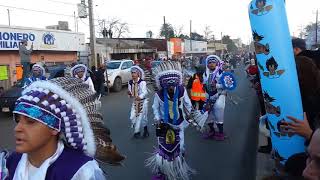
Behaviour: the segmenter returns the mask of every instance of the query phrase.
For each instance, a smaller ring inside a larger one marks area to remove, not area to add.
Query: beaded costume
[[[21,97],[17,100],[14,112],[14,118],[17,114],[25,116],[44,124],[60,133],[56,153],[45,161],[39,168],[34,176],[35,179],[44,179],[48,180],[59,179],[104,179],[104,176],[95,160],[106,163],[117,164],[121,162],[124,158],[112,143],[109,130],[104,127],[102,115],[98,111],[101,106],[101,102],[97,99],[95,95],[82,80],[75,78],[58,78],[47,81],[38,81],[33,83],[24,90]],[[13,152],[4,162],[3,154],[0,153],[0,169],[4,169],[1,167],[4,163],[8,173],[6,180],[16,179],[20,180],[28,178],[28,169],[29,165],[26,153],[17,153]]]
[[[43,80],[47,80],[46,76],[45,78],[45,73],[46,73],[44,68],[39,64],[34,64],[32,67],[32,71],[36,70],[40,72],[40,75],[39,76],[35,76],[33,72],[32,75],[32,76],[28,78],[27,77],[24,83],[23,88],[25,88],[31,84],[32,83],[36,81]]]
[[[224,138],[223,128],[224,118],[224,113],[226,97],[226,90],[224,90],[223,86],[220,79],[222,77],[223,71],[223,61],[221,61],[219,57],[215,55],[211,55],[206,58],[206,72],[205,72],[203,77],[206,89],[207,97],[206,107],[209,107],[208,114],[209,112],[209,116],[206,122],[209,124],[211,131],[209,135],[210,137],[213,136],[217,140],[223,140]],[[214,70],[210,70],[208,66],[209,63],[216,63],[216,67]],[[219,132],[215,133],[214,131],[213,124],[214,122],[218,126]]]
[[[145,132],[146,130],[147,132],[147,125],[148,121],[147,117],[148,113],[148,100],[147,96],[148,92],[146,81],[143,79],[145,78],[144,71],[138,66],[134,66],[131,68],[131,72],[137,72],[139,77],[137,81],[131,80],[128,83],[128,91],[130,96],[133,100],[130,116],[131,123],[135,134],[140,133],[142,127],[143,127]],[[135,100],[138,96],[140,100]],[[145,137],[147,135],[146,132],[144,134]]]
[[[84,82],[84,83],[89,85],[90,90],[93,90],[91,91],[96,92],[94,88],[94,85],[92,80],[90,76],[87,74],[88,70],[86,66],[82,64],[79,64],[75,65],[75,66],[71,68],[71,77],[74,77],[79,78],[77,74],[80,72],[83,72],[84,73],[82,78],[81,78]]]
[[[158,147],[153,156],[146,160],[147,166],[151,168],[154,174],[153,179],[164,179],[166,178],[170,180],[179,179],[187,180],[192,173],[194,172],[187,164],[184,157],[184,130],[188,123],[186,120],[186,116],[191,112],[192,105],[185,89],[182,84],[182,71],[180,63],[174,62],[164,62],[156,67],[154,71],[157,88],[159,89],[155,95],[154,102],[152,107],[157,125],[156,134],[158,141]]]

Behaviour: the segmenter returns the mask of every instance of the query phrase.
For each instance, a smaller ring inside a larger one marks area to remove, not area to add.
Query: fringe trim
[[[9,157],[9,152],[5,150],[1,151],[0,152],[0,180],[3,180],[7,178],[9,174],[8,168],[6,166],[8,165],[6,165],[8,157]]]
[[[204,112],[203,114],[199,111],[194,111],[193,115],[193,119],[196,123],[198,128],[200,128],[201,131],[203,131],[206,121],[207,123],[208,117],[208,111]]]
[[[135,115],[136,114],[135,109],[134,101],[131,108],[130,118],[132,125],[131,127],[135,129],[134,130],[135,133],[140,132],[141,126],[147,125],[147,121],[148,121],[147,117],[148,113],[148,107],[149,99],[147,98],[144,100],[143,101],[142,110],[137,118]],[[138,125],[139,123],[139,128],[137,129],[136,130],[135,125]]]
[[[169,179],[167,180],[180,180],[178,179],[185,180],[189,180],[191,175],[196,173],[196,171],[189,167],[186,162],[184,158],[185,157],[179,156],[173,161],[168,161],[164,159],[156,152],[152,154],[152,156],[145,161],[146,166],[150,168],[154,174],[161,172],[162,173]]]

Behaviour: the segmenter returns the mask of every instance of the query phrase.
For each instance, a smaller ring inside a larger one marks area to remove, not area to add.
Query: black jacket
[[[299,53],[297,56],[305,56],[313,60],[313,61],[316,65],[319,70],[320,70],[320,49],[316,51],[306,50],[305,50]]]
[[[304,112],[306,112],[309,123],[311,128],[314,130],[320,125],[320,72],[319,70],[310,58],[303,56],[296,56],[295,59],[296,63],[299,82],[301,94],[303,108]]]

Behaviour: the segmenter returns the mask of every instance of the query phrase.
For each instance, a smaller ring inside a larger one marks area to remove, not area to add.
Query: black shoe
[[[135,133],[133,136],[134,139],[139,139],[141,137],[140,132],[139,133]]]
[[[272,147],[267,145],[265,146],[260,146],[258,150],[259,153],[270,154],[272,150]]]
[[[146,127],[144,127],[143,137],[145,138],[149,137],[149,135],[148,128]]]

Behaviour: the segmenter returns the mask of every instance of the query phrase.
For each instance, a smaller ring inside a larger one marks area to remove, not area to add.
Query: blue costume
[[[47,78],[45,76],[45,69],[39,64],[35,64],[34,66],[33,64],[32,71],[32,76],[30,77],[25,79],[23,88],[25,88],[31,84],[32,83],[36,81],[43,80],[47,80]],[[37,71],[38,75],[35,74]]]

